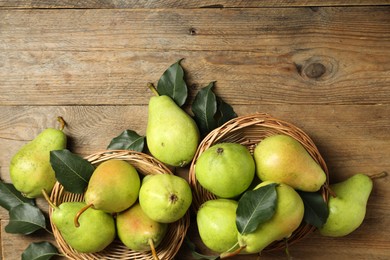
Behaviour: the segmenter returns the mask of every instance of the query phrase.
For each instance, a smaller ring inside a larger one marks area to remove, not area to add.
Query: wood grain
[[[56,117],[62,115],[67,123],[65,130],[69,140],[68,149],[83,156],[105,149],[112,138],[129,128],[144,136],[147,122],[147,103],[152,94],[146,86],[147,82],[156,82],[167,67],[181,58],[190,92],[188,103],[184,107],[189,113],[191,103],[198,90],[212,81],[216,81],[215,92],[234,108],[238,115],[260,112],[267,112],[276,117],[292,122],[309,134],[317,145],[329,168],[331,182],[340,181],[358,172],[369,174],[390,170],[390,85],[390,1],[382,0],[330,1],[212,1],[146,1],[98,0],[76,1],[50,1],[38,0],[20,1],[0,0],[0,179],[9,183],[9,161],[18,149],[46,127],[57,127]],[[390,259],[390,219],[390,201],[389,178],[377,179],[368,204],[366,218],[362,226],[349,236],[341,238],[326,238],[314,233],[307,239],[291,246],[290,253],[296,259]],[[21,254],[31,241],[47,240],[55,243],[53,237],[42,232],[29,236],[7,234],[4,229],[8,222],[8,212],[0,207],[0,254],[4,260],[20,259]],[[188,235],[204,254],[211,254],[201,243],[193,220]],[[287,259],[283,251],[262,255],[260,259]],[[184,244],[176,259],[193,259],[189,250]],[[186,179],[188,169],[184,168],[176,172]],[[38,199],[39,206],[47,212],[47,205],[42,199]],[[241,256],[234,259],[257,259],[257,256]]]
[[[300,0],[287,1],[283,0],[250,0],[252,1],[222,0],[215,1],[199,0],[193,1],[189,0],[179,1],[173,0],[157,1],[139,0],[135,1],[115,0],[106,1],[102,0],[94,0],[76,1],[68,0],[62,1],[32,0],[23,1],[17,0],[0,0],[0,7],[7,8],[92,8],[172,8],[230,8],[243,7],[247,8],[264,7],[278,7],[315,6],[334,6],[379,5],[390,4],[389,0],[352,0],[347,1],[327,0],[323,1],[319,0],[304,1]]]
[[[348,104],[389,103],[388,87],[390,82],[389,72],[390,44],[390,7],[325,7],[314,10],[307,8],[284,8],[271,10],[267,8],[215,10],[188,10],[166,9],[153,11],[145,10],[37,10],[32,13],[28,10],[0,10],[0,45],[4,47],[0,55],[0,102],[4,105],[30,104],[55,105],[75,104],[74,96],[78,96],[76,104],[89,105],[97,104],[112,105],[145,104],[149,96],[146,86],[147,81],[156,82],[166,68],[179,59],[184,58],[182,65],[189,71],[188,82],[194,89],[204,87],[211,81],[217,81],[217,92],[224,93],[228,101],[233,104],[279,103]],[[371,94],[366,96],[368,87]]]

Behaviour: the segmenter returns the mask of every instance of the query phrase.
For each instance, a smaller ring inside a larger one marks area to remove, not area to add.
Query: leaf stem
[[[150,83],[150,81],[147,85],[148,88],[157,96],[159,96],[159,94],[157,90],[153,84],[154,83]]]
[[[53,235],[53,232],[46,228],[43,229],[49,233],[49,234]]]
[[[82,214],[88,209],[93,206],[93,203],[89,203],[91,204],[88,204],[82,208],[80,210],[76,215],[74,219],[74,223],[75,227],[79,227],[80,226],[79,219],[79,218],[81,215]]]
[[[58,208],[50,199],[48,194],[45,189],[41,189],[43,190],[41,191],[46,201],[48,202],[49,206],[53,208],[54,209]]]
[[[153,260],[159,260],[158,256],[155,249],[154,243],[152,238],[150,238],[149,237],[148,242],[150,246],[153,258]]]
[[[65,123],[64,119],[60,116],[59,117],[58,115],[57,120],[60,124],[59,130],[63,131],[64,127],[65,127]]]

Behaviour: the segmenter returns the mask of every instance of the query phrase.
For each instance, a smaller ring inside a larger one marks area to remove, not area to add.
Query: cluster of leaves
[[[9,183],[0,182],[0,206],[7,210],[9,214],[9,222],[5,228],[6,233],[27,235],[31,234],[39,230],[43,229],[50,233],[51,233],[46,224],[46,217],[42,211],[37,206],[35,200],[24,197],[20,192],[16,190],[13,184]],[[42,241],[44,242],[33,242],[26,248],[22,255],[22,260],[49,259],[55,255],[60,255],[60,254],[55,246],[48,242]]]

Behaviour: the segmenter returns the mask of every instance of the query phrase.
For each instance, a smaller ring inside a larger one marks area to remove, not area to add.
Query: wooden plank
[[[4,51],[0,53],[0,103],[4,105],[30,104],[51,105],[74,104],[73,94],[78,96],[77,104],[87,105],[96,104],[113,105],[144,104],[150,94],[145,86],[148,81],[156,82],[166,68],[180,58],[185,58],[182,64],[188,72],[188,82],[194,88],[204,87],[211,81],[217,81],[217,93],[226,89],[225,96],[231,104],[247,104],[268,103],[359,104],[389,103],[390,37],[390,7],[319,8],[315,11],[308,8],[262,9],[187,10],[81,10],[0,10],[0,45]],[[372,93],[366,96],[368,86]]]
[[[72,0],[58,1],[36,0],[23,1],[19,0],[0,0],[0,7],[7,8],[236,8],[277,7],[317,6],[345,6],[368,5],[383,5],[390,4],[390,0],[351,0],[347,1],[329,0],[324,1],[318,0],[305,1],[301,0],[285,1],[287,0],[265,0],[237,1],[221,0],[215,1],[199,0],[193,1],[189,0],[179,1],[175,0],[161,1],[157,1],[139,0],[135,1],[113,0],[108,1],[100,0],[70,1]]]

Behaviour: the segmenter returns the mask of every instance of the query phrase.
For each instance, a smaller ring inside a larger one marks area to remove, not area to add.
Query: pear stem
[[[288,260],[292,259],[291,255],[289,251],[289,247],[288,240],[287,238],[284,239],[285,245],[285,252]]]
[[[154,85],[152,85],[154,84],[149,82],[147,85],[148,88],[157,96],[159,96],[159,94],[156,89]]]
[[[246,245],[242,246],[241,246],[236,250],[232,252],[225,252],[220,254],[220,258],[222,259],[235,256],[239,254],[246,246]]]
[[[153,260],[159,260],[158,256],[155,249],[154,243],[152,238],[150,238],[149,237],[148,242],[150,246],[153,258]]]
[[[385,171],[382,171],[382,172],[371,175],[368,176],[372,179],[376,179],[385,177],[389,174]]]
[[[60,124],[59,130],[63,131],[61,130],[63,130],[65,126],[65,122],[63,118],[60,116],[59,117],[58,115],[57,120]]]
[[[81,215],[82,214],[89,208],[93,206],[92,202],[91,204],[89,204],[83,207],[76,215],[74,219],[74,223],[75,227],[79,227],[80,226],[79,222],[79,218]]]
[[[45,189],[42,189],[42,192],[43,196],[48,203],[50,207],[51,207],[54,209],[58,207],[51,201],[47,192]]]

